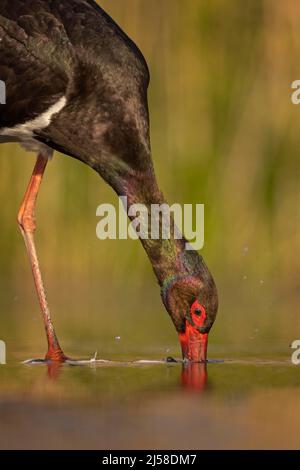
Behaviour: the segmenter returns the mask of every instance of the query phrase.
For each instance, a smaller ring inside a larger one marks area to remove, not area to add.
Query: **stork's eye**
[[[195,314],[198,316],[200,316],[202,312],[201,311],[200,309],[195,309]]]

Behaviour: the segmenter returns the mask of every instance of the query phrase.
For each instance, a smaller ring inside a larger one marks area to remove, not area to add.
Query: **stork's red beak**
[[[199,330],[204,324],[206,317],[206,312],[204,307],[197,301],[195,301],[191,308],[191,318],[194,325],[193,325],[186,319],[186,327],[185,332],[179,334],[179,339],[181,344],[182,350],[183,359],[195,362],[206,362],[207,358],[208,333],[202,334]]]

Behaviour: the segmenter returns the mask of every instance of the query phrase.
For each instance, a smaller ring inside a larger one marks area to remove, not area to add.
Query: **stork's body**
[[[65,358],[56,338],[48,309],[33,238],[35,228],[34,207],[40,183],[49,157],[53,150],[58,150],[87,164],[99,173],[119,196],[127,196],[129,205],[140,202],[147,206],[165,202],[155,178],[150,149],[147,92],[149,81],[149,71],[144,57],[136,46],[103,10],[92,0],[0,0],[0,79],[6,83],[6,105],[0,105],[0,142],[16,141],[38,152],[38,159],[18,217],[29,255],[46,328],[49,347],[47,359],[61,360]],[[172,240],[142,240],[160,286],[164,303],[179,333],[185,357],[194,360],[201,360],[205,358],[207,334],[215,319],[217,308],[217,296],[214,282],[202,258],[194,251],[185,251],[185,240]],[[195,315],[202,318],[197,322],[193,321]]]

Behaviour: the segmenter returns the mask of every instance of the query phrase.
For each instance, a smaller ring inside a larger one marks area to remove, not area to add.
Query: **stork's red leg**
[[[51,360],[59,362],[63,362],[66,358],[58,342],[51,319],[50,312],[47,301],[39,264],[34,241],[34,233],[36,228],[35,211],[36,201],[42,178],[46,168],[48,159],[41,154],[39,154],[26,192],[18,214],[18,221],[22,234],[24,238],[33,274],[36,289],[43,317],[48,343],[48,351],[46,355],[46,360]]]

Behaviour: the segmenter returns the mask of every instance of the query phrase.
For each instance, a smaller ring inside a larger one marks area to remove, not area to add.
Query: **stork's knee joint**
[[[36,227],[36,223],[35,218],[33,215],[24,213],[20,214],[19,212],[18,217],[18,223],[21,229],[22,229],[26,232],[28,232],[32,233],[35,231]]]

